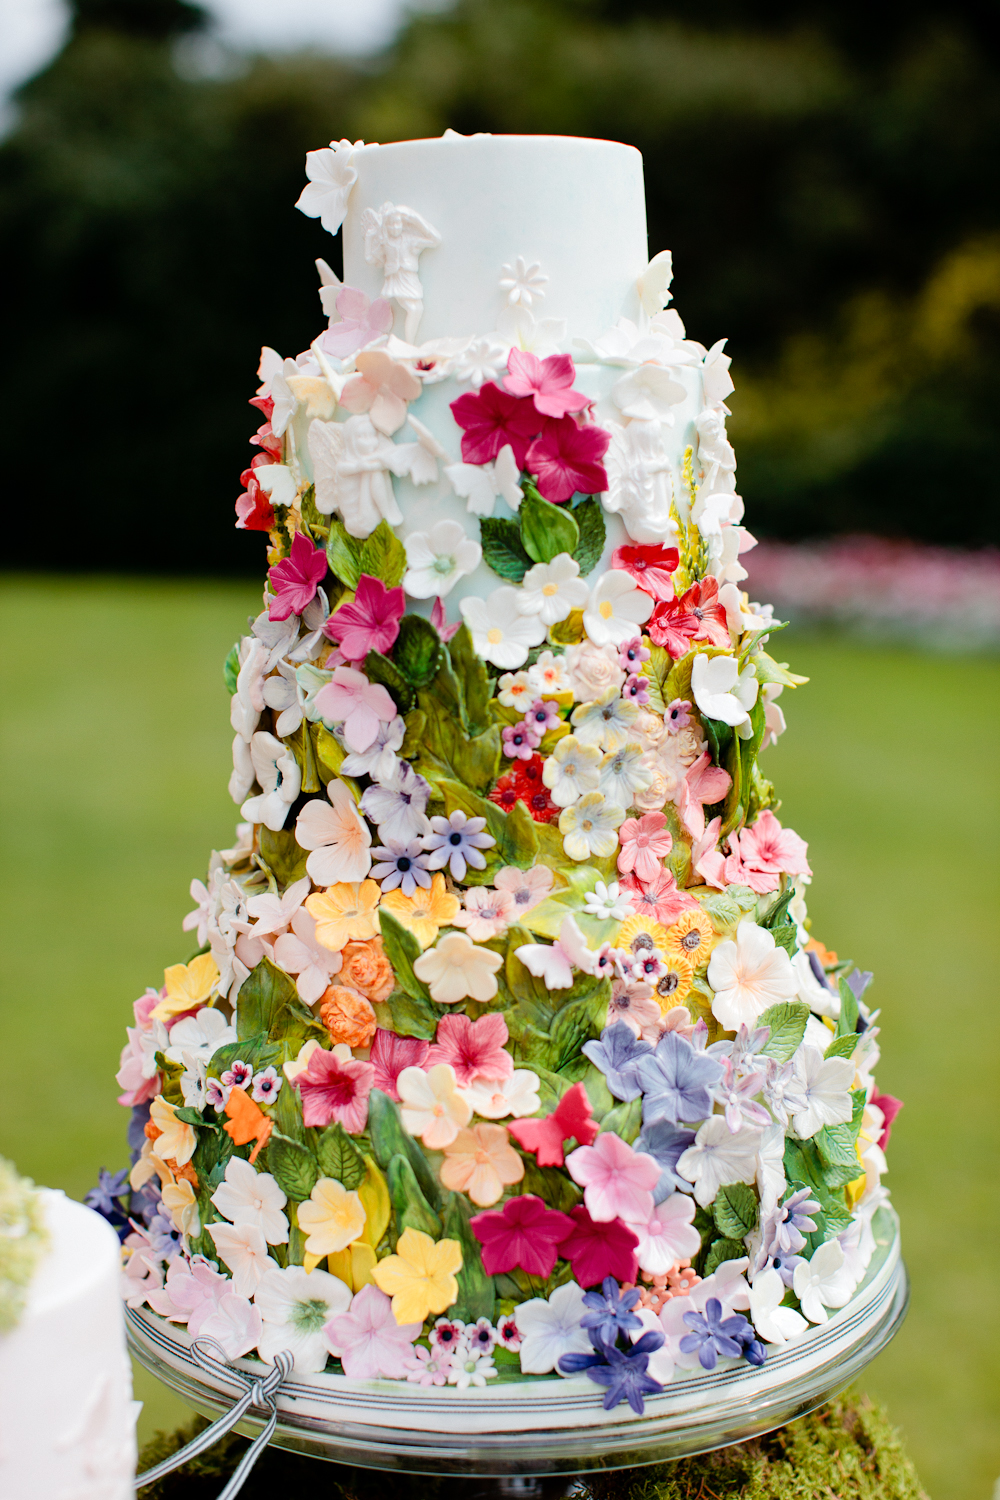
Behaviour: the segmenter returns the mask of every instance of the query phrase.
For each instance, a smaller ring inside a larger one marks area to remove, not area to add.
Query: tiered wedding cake
[[[847,1304],[870,1262],[893,1101],[875,1093],[876,1031],[863,997],[867,980],[809,934],[807,844],[782,823],[759,757],[785,727],[777,696],[802,681],[774,656],[779,621],[740,590],[749,535],[726,431],[729,357],[690,338],[670,303],[670,253],[647,256],[640,155],[610,141],[453,135],[385,146],[342,143],[310,154],[300,208],[344,239],[344,283],[318,261],[326,326],[295,360],[264,349],[255,404],[264,418],[237,505],[238,526],[270,533],[264,607],[226,663],[234,732],[231,792],[243,815],[235,848],[214,856],[187,921],[199,949],[138,1001],[118,1079],[134,1121],[131,1184],[120,1196],[129,1305],[218,1340],[231,1358],[293,1351],[297,1377],[441,1387],[482,1387],[580,1372],[595,1404],[641,1406],[678,1373],[754,1364]]]

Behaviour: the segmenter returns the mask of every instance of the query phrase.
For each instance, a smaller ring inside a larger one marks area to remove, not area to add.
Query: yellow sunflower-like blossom
[[[684,957],[695,968],[706,962],[716,941],[716,935],[712,924],[707,914],[700,910],[686,910],[669,928],[666,940],[666,952]]]

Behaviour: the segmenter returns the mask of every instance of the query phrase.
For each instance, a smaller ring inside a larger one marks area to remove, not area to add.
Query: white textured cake
[[[118,1237],[102,1216],[54,1191],[44,1189],[41,1196],[49,1243],[30,1281],[24,1307],[13,1330],[0,1336],[0,1494],[4,1500],[128,1500],[133,1495],[136,1453],[135,1422],[138,1404],[133,1401],[120,1297],[121,1257]]]

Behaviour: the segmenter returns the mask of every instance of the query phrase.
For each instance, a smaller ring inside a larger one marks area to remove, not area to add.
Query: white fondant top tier
[[[377,298],[382,286],[383,269],[366,261],[362,220],[366,209],[379,211],[386,202],[414,209],[438,234],[441,243],[420,253],[419,276],[425,292],[420,341],[493,329],[506,300],[499,284],[503,266],[522,258],[549,275],[543,306],[545,317],[564,318],[576,337],[596,338],[623,316],[634,318],[639,308],[635,285],[648,260],[642,158],[636,149],[616,142],[557,136],[452,136],[359,147],[350,159],[357,173],[343,228],[345,282]],[[397,333],[402,334],[401,315],[397,312]]]

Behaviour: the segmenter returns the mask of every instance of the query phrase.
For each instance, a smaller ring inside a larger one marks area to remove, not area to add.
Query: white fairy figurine
[[[354,415],[342,423],[314,420],[309,427],[308,444],[314,470],[316,507],[323,514],[339,511],[347,531],[352,537],[367,538],[383,518],[391,525],[398,525],[403,518],[395,498],[389,470],[398,472],[400,466],[395,445],[375,428],[368,415]]]
[[[393,298],[406,313],[404,337],[408,343],[414,343],[423,308],[423,290],[419,275],[419,254],[425,249],[436,247],[441,243],[440,235],[415,210],[385,202],[379,210],[365,209],[361,218],[361,226],[364,233],[364,254],[369,264],[380,265],[385,269],[381,295],[385,298]]]

